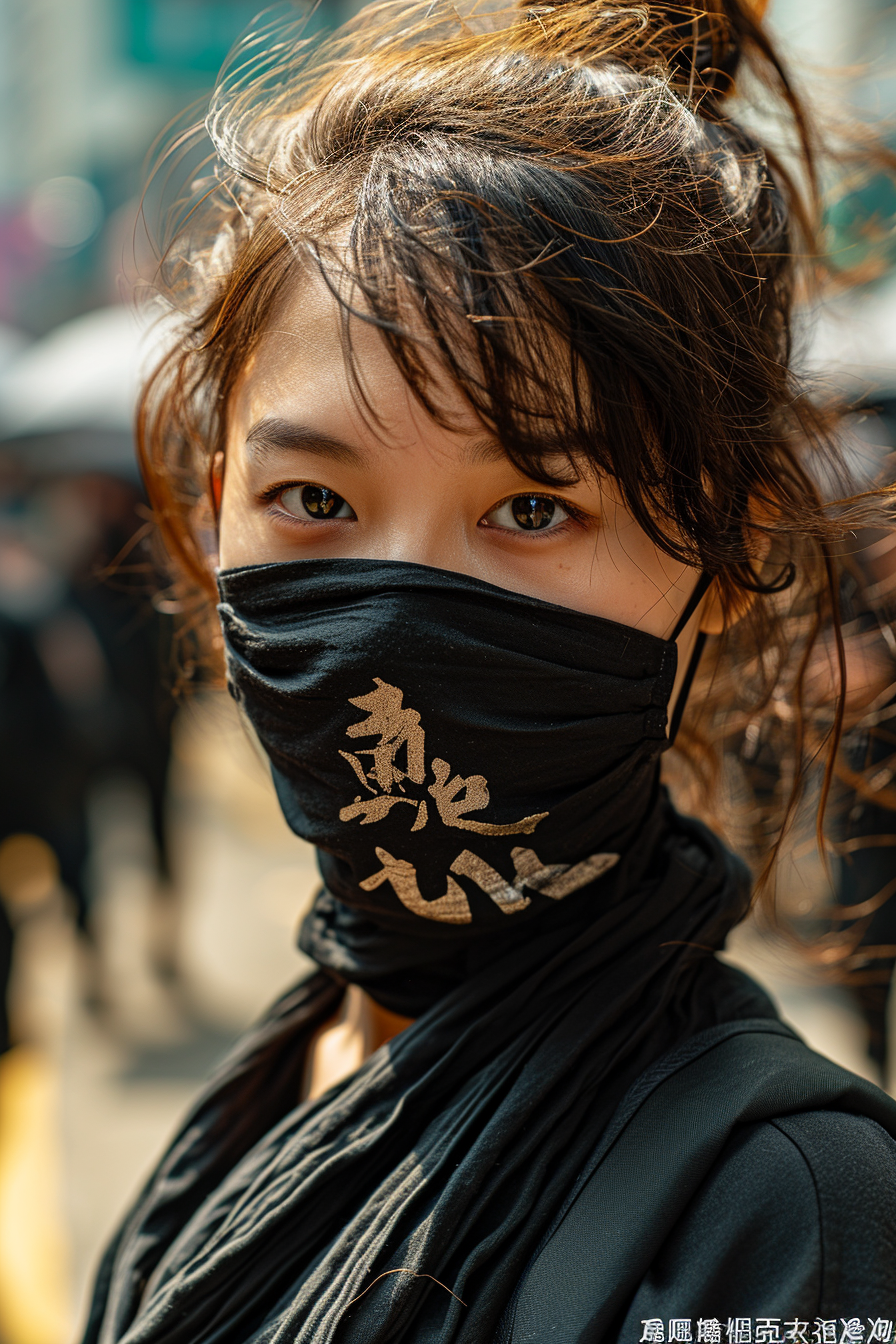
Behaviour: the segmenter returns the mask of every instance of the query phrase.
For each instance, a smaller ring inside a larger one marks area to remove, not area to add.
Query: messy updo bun
[[[185,201],[161,266],[161,286],[183,318],[183,337],[143,390],[138,427],[143,474],[187,612],[209,609],[215,591],[206,548],[211,460],[225,449],[228,404],[238,376],[269,322],[277,297],[309,266],[319,269],[343,304],[362,303],[421,402],[438,418],[428,371],[433,353],[517,465],[546,485],[587,469],[613,476],[639,525],[669,554],[715,575],[730,612],[755,595],[750,614],[718,645],[715,682],[755,721],[774,692],[792,702],[792,777],[809,751],[802,683],[812,647],[825,624],[838,635],[836,546],[870,503],[824,501],[815,482],[841,479],[837,408],[819,405],[799,381],[791,360],[793,288],[818,265],[818,137],[753,2],[624,4],[584,0],[497,12],[442,3],[390,0],[369,7],[325,42],[306,41],[299,25],[274,21],[248,34],[222,73],[206,123],[213,159]],[[746,125],[741,104],[757,98],[787,147],[786,163]],[[570,393],[557,397],[558,350]],[[837,736],[837,715],[824,724],[830,742]]]
[[[665,67],[677,92],[691,103],[702,106],[704,115],[733,93],[739,65],[745,52],[760,56],[783,75],[761,21],[762,4],[742,4],[737,0],[708,0],[705,5],[677,4],[652,4],[637,6],[642,15],[642,46],[633,59],[637,64],[652,63]]]
[[[586,61],[604,59],[607,54],[607,18],[620,22],[619,33],[626,31],[629,36],[616,55],[637,67],[663,69],[678,94],[695,105],[709,101],[715,107],[733,93],[738,68],[745,51],[759,53],[772,64],[776,64],[774,52],[762,26],[758,3],[743,5],[737,0],[709,0],[705,5],[679,4],[650,4],[604,7],[601,14],[594,5],[575,0],[559,0],[558,4],[533,5],[519,4],[519,9],[535,21],[556,13],[565,27],[577,8],[582,22],[575,37],[568,28],[564,53]],[[636,28],[631,28],[631,17],[637,15]]]

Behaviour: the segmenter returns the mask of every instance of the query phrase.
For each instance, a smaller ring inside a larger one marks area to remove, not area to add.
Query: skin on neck
[[[302,1099],[314,1100],[338,1082],[354,1073],[368,1057],[410,1025],[412,1020],[386,1010],[357,986],[349,985],[339,1012],[318,1030],[308,1051]]]
[[[436,377],[439,399],[454,428],[446,429],[425,412],[400,374],[378,329],[356,317],[349,320],[357,376],[375,419],[361,410],[346,367],[338,302],[318,275],[306,274],[285,302],[243,373],[232,404],[226,455],[215,462],[219,499],[219,561],[223,568],[295,559],[329,557],[405,561],[469,575],[500,587],[640,629],[662,638],[669,637],[697,581],[698,571],[667,556],[634,521],[611,481],[586,474],[573,486],[547,489],[518,471],[455,389]],[[320,1030],[309,1052],[305,1095],[317,1096],[349,1073],[410,1022],[384,1010],[358,988],[350,986],[340,1013]],[[716,634],[721,627],[721,610],[710,592],[678,638],[679,662],[673,705],[699,629]],[[525,530],[517,522],[512,501],[523,494],[552,500],[552,524],[541,530]],[[305,505],[308,486],[335,493],[340,502],[329,517],[312,516]]]

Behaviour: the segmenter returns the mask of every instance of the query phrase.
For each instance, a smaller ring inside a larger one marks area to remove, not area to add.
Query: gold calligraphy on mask
[[[360,818],[361,825],[379,822],[397,805],[408,805],[417,812],[411,830],[418,831],[426,825],[430,815],[427,800],[406,795],[405,782],[419,787],[426,785],[425,735],[418,712],[403,705],[403,691],[376,677],[376,690],[348,701],[365,713],[367,717],[347,727],[346,734],[352,738],[379,738],[373,747],[359,747],[353,752],[339,750],[370,797],[356,795],[353,803],[340,809],[339,819],[346,822]],[[439,818],[447,826],[490,836],[530,834],[549,813],[532,814],[519,821],[502,825],[469,818],[468,814],[482,811],[489,805],[490,795],[485,777],[477,774],[465,777],[453,773],[447,761],[437,757],[431,761],[432,782],[425,789],[435,803]]]
[[[599,877],[618,862],[618,853],[597,853],[577,864],[543,864],[533,850],[516,846],[511,853],[516,875],[511,883],[490,865],[469,850],[462,851],[451,865],[450,872],[470,878],[506,915],[522,911],[532,903],[525,889],[559,900]],[[382,865],[380,870],[359,883],[362,889],[371,892],[386,882],[390,883],[402,904],[413,913],[424,918],[452,924],[471,923],[472,915],[468,897],[458,882],[449,875],[445,895],[428,901],[420,894],[415,867],[408,861],[394,856],[381,847],[376,847],[376,855]]]

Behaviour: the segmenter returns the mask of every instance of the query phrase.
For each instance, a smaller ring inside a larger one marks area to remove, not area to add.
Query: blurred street
[[[102,1244],[208,1072],[237,1033],[309,965],[294,946],[295,927],[318,881],[311,851],[283,823],[266,773],[225,696],[210,696],[185,707],[176,725],[170,803],[178,903],[157,887],[145,798],[128,778],[108,783],[92,801],[96,902],[93,913],[95,948],[77,937],[59,888],[31,897],[23,880],[17,912],[17,953],[11,995],[17,1045],[0,1064],[0,1339],[60,1342],[70,1337]]]

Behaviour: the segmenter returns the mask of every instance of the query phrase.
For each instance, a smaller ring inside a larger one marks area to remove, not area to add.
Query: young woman
[[[739,654],[741,696],[792,680],[795,724],[815,635],[832,618],[838,521],[811,481],[837,465],[832,421],[799,390],[788,354],[796,256],[805,252],[813,217],[782,166],[728,113],[735,76],[779,103],[799,133],[811,186],[813,134],[748,0],[622,8],[596,0],[462,18],[454,8],[377,7],[316,52],[276,28],[239,51],[208,118],[218,175],[199,183],[167,263],[185,331],[145,390],[139,423],[144,473],[181,584],[213,601],[210,518],[216,524],[219,602],[230,687],[268,754],[288,823],[318,847],[323,884],[299,940],[321,968],[278,1002],[211,1082],[137,1202],[102,1265],[86,1340],[183,1342],[718,1340],[862,1338],[888,1340],[896,1312],[896,1106],[881,1092],[815,1056],[783,1026],[760,988],[713,956],[751,901],[747,872],[706,826],[677,814],[658,780],[706,634]],[[798,615],[799,645],[781,637],[786,613]]]

